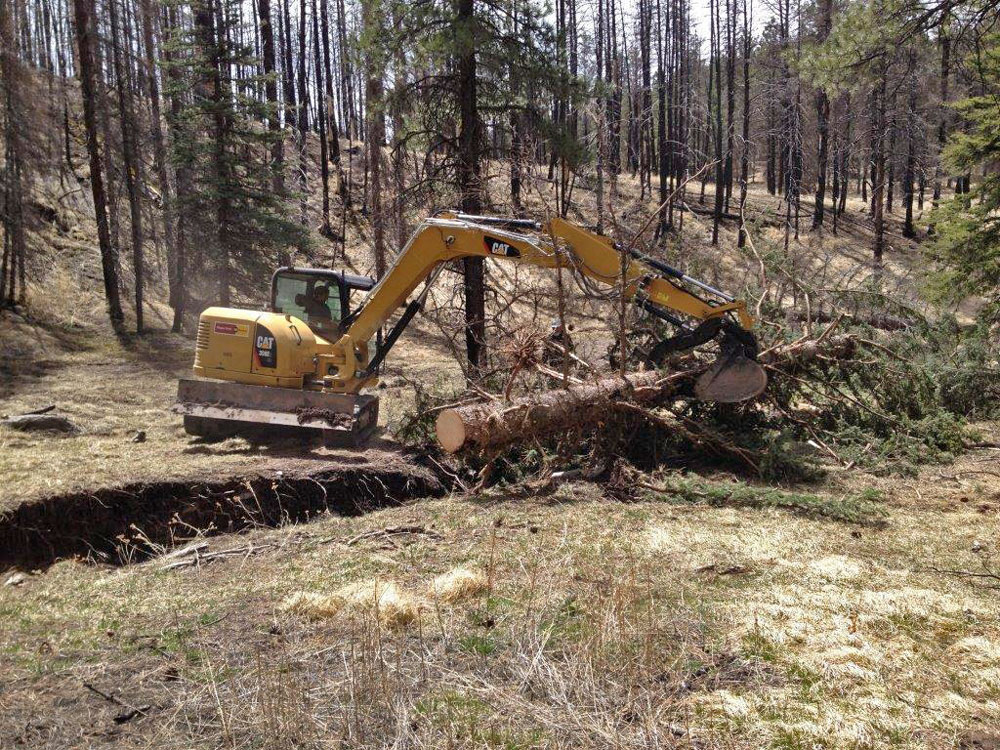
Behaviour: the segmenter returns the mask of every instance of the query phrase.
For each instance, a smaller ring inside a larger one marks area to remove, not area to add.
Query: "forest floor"
[[[579,481],[552,489],[423,499],[357,516],[326,515],[310,523],[204,538],[200,553],[121,566],[66,560],[36,567],[0,590],[0,747],[258,747],[486,747],[899,748],[995,747],[1000,711],[1000,611],[995,578],[977,578],[1000,537],[997,452],[986,450],[907,480],[834,475],[821,487],[782,489],[785,509],[774,507],[773,489],[753,486],[746,507],[711,507],[694,495],[650,490],[630,504],[605,496],[601,486]],[[858,523],[812,519],[796,512],[802,492],[818,493],[809,503],[836,504],[872,486],[883,492],[877,512]],[[692,479],[703,492],[732,480],[714,476]],[[652,476],[645,483],[669,487],[675,477]]]
[[[1000,747],[1000,579],[991,572],[1000,538],[1000,454],[994,449],[973,450],[950,465],[921,467],[918,475],[881,477],[832,467],[824,479],[805,486],[769,487],[723,473],[642,475],[637,497],[625,503],[595,483],[531,484],[470,494],[448,493],[429,470],[386,438],[362,452],[254,446],[240,439],[208,444],[189,438],[170,409],[178,377],[190,373],[191,339],[168,333],[167,308],[154,302],[147,314],[154,330],[141,337],[111,337],[95,283],[96,253],[86,231],[70,228],[45,240],[80,266],[55,268],[33,287],[27,315],[6,315],[0,334],[0,414],[54,405],[82,429],[78,435],[44,438],[0,428],[0,528],[25,507],[62,518],[63,540],[0,529],[6,566],[0,580],[0,747],[420,747],[945,748]],[[418,321],[391,356],[381,391],[383,423],[397,419],[412,398],[411,380],[444,390],[462,379],[446,339],[427,321]],[[797,257],[845,278],[866,258],[863,227],[820,239],[803,231]],[[719,254],[704,243],[705,223],[691,222],[691,270],[717,274]],[[168,516],[186,521],[219,515],[214,527],[193,523],[183,538],[156,536]],[[890,256],[889,273],[912,295],[911,261],[903,251]],[[91,536],[98,516],[129,528],[129,542]],[[349,254],[356,271],[369,267],[363,241],[355,237]],[[257,506],[234,520],[233,506],[253,499]],[[998,425],[981,425],[985,440],[1000,438]],[[601,350],[600,333],[582,345]],[[580,212],[593,213],[581,190]]]

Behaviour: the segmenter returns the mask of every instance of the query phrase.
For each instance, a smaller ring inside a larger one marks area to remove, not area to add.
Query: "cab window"
[[[319,330],[333,330],[342,318],[339,286],[336,279],[302,274],[280,273],[276,281],[273,308],[276,312],[294,315]]]

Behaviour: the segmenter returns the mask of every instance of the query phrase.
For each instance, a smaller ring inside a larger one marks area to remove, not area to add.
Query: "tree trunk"
[[[143,330],[143,291],[144,261],[142,223],[142,213],[140,199],[142,177],[138,151],[137,130],[132,99],[131,66],[125,62],[122,55],[123,31],[118,12],[118,0],[109,0],[108,4],[112,33],[111,44],[114,74],[116,79],[123,152],[123,168],[130,209],[130,220],[133,266],[135,279],[134,290],[136,322],[136,331],[141,334]]]
[[[0,204],[3,216],[4,243],[2,261],[0,265],[0,307],[13,307],[17,298],[18,268],[24,268],[26,244],[23,209],[23,124],[20,110],[23,105],[22,96],[22,65],[17,54],[15,25],[9,4],[5,4],[0,10],[0,78],[4,95],[3,112],[5,149],[2,198]],[[20,295],[22,299],[25,293],[24,281],[22,276]]]
[[[23,210],[23,124],[20,110],[23,105],[21,88],[22,66],[18,57],[14,21],[9,4],[0,9],[0,79],[2,83],[4,99],[4,130],[5,152],[3,178],[3,193],[0,205],[3,215],[4,243],[2,261],[0,265],[0,308],[7,306],[13,307],[17,298],[17,269],[25,266],[26,243]],[[24,280],[22,275],[20,294],[22,301],[25,293]]]
[[[176,333],[181,331],[187,298],[186,287],[186,259],[187,236],[186,225],[180,211],[173,211],[176,245],[176,296],[172,303],[174,307],[174,316],[171,330]],[[181,121],[182,107],[179,91],[181,83],[181,73],[176,66],[172,64],[174,54],[168,44],[163,50],[164,58],[167,63],[165,67],[165,74],[172,84],[169,88],[170,94],[170,114],[168,124],[175,144],[182,131]],[[192,191],[191,165],[186,160],[176,165],[177,190],[175,196],[189,195]],[[172,30],[177,27],[177,6],[171,6],[165,9],[167,26]]]
[[[496,448],[566,431],[593,428],[611,417],[620,401],[651,405],[665,402],[681,392],[692,392],[697,378],[709,369],[709,363],[695,363],[689,370],[667,374],[654,370],[604,378],[592,383],[536,393],[510,402],[495,401],[442,410],[436,421],[436,433],[441,446],[450,453],[472,449]],[[857,341],[852,335],[834,335],[823,341],[805,340],[783,345],[761,356],[762,362],[787,370],[800,366],[819,356],[834,359],[850,355]]]
[[[712,235],[712,245],[718,245],[720,219],[723,213],[724,193],[723,181],[724,177],[722,126],[722,95],[721,46],[721,24],[718,0],[709,0],[714,15],[712,40],[714,49],[715,77],[716,84],[715,89],[715,196]]]
[[[348,48],[346,21],[346,12],[344,0],[337,0],[337,14],[338,36],[340,46],[342,115],[341,120],[347,133],[348,140],[352,140],[358,136],[358,125],[353,104],[354,100],[353,80],[354,76]],[[346,202],[349,202],[349,191]]]
[[[731,200],[734,175],[735,108],[735,99],[736,41],[737,37],[736,26],[738,15],[738,0],[733,0],[731,11],[728,0],[726,0],[727,16],[726,20],[727,52],[727,127],[724,178],[725,188],[724,211],[729,213]]]
[[[314,55],[315,87],[317,99],[316,112],[316,118],[318,125],[320,145],[320,163],[322,198],[322,213],[321,234],[328,239],[333,234],[330,222],[329,177],[329,160],[327,136],[327,124],[324,79],[321,54],[319,16],[317,4],[317,0],[312,0]]]
[[[346,198],[346,189],[345,180],[342,170],[340,144],[340,130],[337,119],[332,70],[328,8],[328,0],[320,0],[320,12],[322,35],[324,77],[326,96],[326,113],[328,128],[328,149],[330,158],[335,170],[335,178],[337,182],[337,192],[343,203]]]
[[[371,217],[374,239],[375,273],[377,278],[382,278],[386,269],[384,230],[384,216],[382,196],[382,149],[385,137],[385,122],[383,108],[383,67],[374,49],[370,46],[366,53],[366,92],[367,133],[366,142],[370,175]],[[381,8],[378,0],[364,0],[362,7],[365,33],[371,39],[376,39],[381,30]]]
[[[825,90],[820,86],[816,92],[817,127],[818,134],[817,175],[815,199],[815,205],[812,228],[816,229],[823,226],[825,206],[826,181],[828,162],[828,139],[830,108],[829,98]],[[818,7],[819,16],[817,32],[817,40],[821,45],[828,37],[832,24],[832,0],[820,0]]]
[[[278,96],[278,76],[273,26],[271,19],[271,0],[257,0],[259,31],[261,42],[261,54],[265,79],[265,96],[269,107],[267,119],[271,140],[270,155],[271,153],[272,187],[278,196],[285,194],[284,177],[284,154],[282,128],[280,120],[281,101]]]
[[[154,10],[152,0],[142,0],[141,5],[146,72],[145,77],[151,109],[151,127],[153,143],[154,161],[161,197],[164,240],[166,248],[169,303],[174,310],[175,320],[177,315],[179,294],[178,283],[178,258],[176,250],[176,238],[173,230],[175,209],[173,187],[168,169],[167,149],[162,124],[161,97],[156,67],[154,24]]]
[[[606,378],[590,384],[542,392],[508,403],[491,402],[443,410],[436,420],[436,434],[443,448],[452,453],[472,447],[489,447],[510,444],[532,437],[547,435],[561,430],[593,426],[610,416],[614,401],[629,398],[646,404],[664,395],[655,387],[665,377],[656,370]]]
[[[597,224],[596,229],[598,233],[603,232],[604,214],[604,168],[606,145],[606,106],[598,100],[595,107],[596,112],[597,142],[596,167],[596,216]],[[605,27],[604,10],[605,0],[597,0],[596,32],[595,36],[596,74],[599,91],[602,86],[604,78],[603,61]],[[518,173],[518,204],[520,199],[520,177]],[[520,169],[520,161],[516,164]],[[513,192],[513,179],[512,175],[512,194]],[[520,136],[518,128],[517,135]],[[516,208],[520,207],[515,203]]]
[[[745,215],[748,190],[750,158],[750,118],[751,114],[750,59],[752,48],[752,41],[749,17],[749,6],[752,0],[744,0],[743,11],[743,92],[742,147],[740,183],[740,215],[738,241],[738,247],[745,247],[747,236]]]
[[[99,97],[97,80],[96,25],[93,0],[74,0],[76,37],[79,49],[78,56],[88,153],[90,162],[90,177],[102,264],[104,288],[111,324],[117,330],[121,330],[123,319],[119,291],[119,266],[117,252],[111,240],[107,211],[107,199],[103,177],[101,150],[97,135],[98,117],[96,106]]]
[[[300,243],[300,251],[305,253],[308,234],[307,197],[308,196],[307,137],[309,126],[309,109],[308,88],[306,79],[307,71],[307,11],[306,0],[299,0],[299,24],[297,86],[298,84],[296,122],[298,129],[298,144],[299,220],[303,230],[303,238]]]
[[[848,114],[845,134],[842,141],[841,152],[841,189],[839,199],[839,203],[836,212],[838,214],[843,214],[846,209],[846,202],[849,184],[853,118]],[[843,109],[844,113],[850,113],[851,109],[851,94],[847,93],[845,97]]]
[[[95,76],[98,91],[97,108],[103,141],[102,146],[102,157],[104,169],[110,237],[119,268],[119,283],[121,283],[120,274],[121,231],[118,199],[119,195],[116,168],[114,142],[112,135],[110,109],[108,102],[110,91],[106,89],[106,78],[104,61],[107,57],[107,49],[103,60],[101,44],[106,42],[101,40],[98,17],[95,13],[94,21],[97,38],[95,45],[95,58],[97,69]]]
[[[393,58],[394,75],[392,117],[393,128],[392,149],[392,160],[394,187],[393,209],[397,251],[401,251],[410,236],[405,215],[406,182],[405,167],[406,152],[404,111],[405,94],[407,83],[407,63],[404,49],[400,46],[394,51]],[[393,24],[396,28],[402,23],[401,10],[397,5],[393,5]]]
[[[297,110],[295,96],[295,82],[292,49],[292,35],[289,5],[289,0],[281,0],[281,6],[279,19],[283,57],[282,73],[283,79],[283,96],[285,103],[285,118],[292,128],[296,127]]]
[[[202,62],[202,69],[195,84],[196,94],[211,104],[212,136],[211,175],[215,185],[216,256],[215,260],[219,302],[223,306],[228,306],[230,299],[230,260],[234,217],[229,190],[231,181],[229,159],[230,126],[227,119],[229,88],[223,77],[222,45],[221,29],[216,29],[214,0],[197,0],[193,5],[195,39]]]
[[[616,4],[615,0],[608,0],[608,45],[606,57],[607,71],[607,79],[610,84],[610,92],[608,100],[608,115],[610,138],[609,170],[611,176],[610,199],[613,203],[616,196],[617,178],[621,170],[621,130],[622,72],[617,35]]]
[[[937,209],[941,196],[943,166],[942,162],[944,149],[947,144],[950,111],[948,107],[951,46],[951,42],[949,26],[949,16],[946,11],[939,29],[940,62],[939,85],[939,114],[937,134],[937,141],[938,151],[935,166],[932,200],[932,207]],[[934,231],[933,224],[927,228],[930,234]]]
[[[668,168],[669,164],[668,153],[667,125],[668,118],[667,107],[667,89],[665,63],[665,44],[663,22],[662,0],[657,0],[657,45],[658,49],[657,90],[658,118],[657,122],[658,144],[658,162],[657,166],[659,185],[659,196],[660,210],[657,234],[664,240],[667,228]]]
[[[639,4],[640,36],[639,34],[641,78],[640,107],[638,122],[638,133],[637,146],[639,161],[641,192],[650,186],[650,174],[652,167],[649,144],[651,140],[652,122],[651,79],[651,10],[652,0],[640,0]]]
[[[460,120],[458,164],[458,186],[464,213],[479,214],[482,210],[480,175],[480,126],[477,96],[477,54],[473,32],[475,0],[458,0],[457,24],[462,42],[457,54],[457,78]],[[483,258],[465,258],[464,263],[464,279],[467,356],[471,373],[478,374],[485,363],[485,266]]]
[[[888,106],[887,126],[889,137],[888,150],[886,156],[887,185],[886,190],[886,213],[893,213],[894,197],[896,153],[897,131],[897,119],[896,94],[894,90]]]
[[[906,118],[907,140],[907,152],[903,180],[905,215],[903,233],[905,237],[912,238],[916,236],[913,218],[914,190],[914,180],[916,161],[916,146],[918,130],[920,126],[916,112],[918,83],[916,75],[916,66],[915,51],[911,48],[909,52],[910,71]]]
[[[874,100],[873,152],[872,156],[873,170],[872,199],[872,211],[874,226],[874,244],[873,253],[876,266],[881,266],[884,252],[884,202],[886,177],[885,172],[884,135],[886,124],[886,76],[884,72],[877,85]]]

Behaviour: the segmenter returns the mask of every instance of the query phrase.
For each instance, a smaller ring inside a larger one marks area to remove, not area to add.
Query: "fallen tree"
[[[654,370],[601,379],[593,383],[546,391],[509,402],[495,401],[467,405],[443,410],[436,420],[437,437],[443,448],[452,453],[474,446],[482,447],[506,445],[528,436],[547,435],[562,429],[595,425],[611,413],[615,402],[626,397],[641,402],[658,397],[662,388],[659,384],[664,376]]]
[[[529,438],[550,436],[564,430],[595,428],[623,410],[623,404],[653,407],[681,394],[692,393],[696,380],[709,369],[710,364],[689,356],[680,361],[687,369],[668,374],[657,371],[647,371],[606,378],[592,383],[545,391],[508,402],[498,400],[444,409],[437,418],[436,429],[438,440],[444,449],[453,453],[470,449],[497,448]],[[832,325],[823,336],[813,339],[803,339],[771,348],[761,353],[759,360],[769,371],[790,374],[818,357],[835,359],[851,355],[857,340],[851,335],[829,336]]]

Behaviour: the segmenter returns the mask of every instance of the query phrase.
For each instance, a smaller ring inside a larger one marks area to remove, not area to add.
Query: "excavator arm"
[[[646,355],[650,364],[659,364],[668,353],[700,345],[722,334],[721,357],[698,386],[699,396],[707,400],[738,401],[758,395],[766,384],[766,375],[754,361],[757,343],[750,330],[754,322],[745,304],[661,262],[621,248],[610,239],[557,218],[544,225],[526,221],[443,213],[422,222],[394,263],[355,312],[341,323],[342,334],[320,364],[328,388],[354,394],[374,379],[377,368],[405,327],[421,308],[433,281],[447,262],[470,257],[485,257],[545,268],[568,268],[586,279],[611,287],[624,287],[625,296],[681,330],[676,336],[660,342]],[[424,288],[416,295],[374,355],[369,359],[367,343],[423,282]],[[706,299],[679,284],[695,285],[715,299]]]

